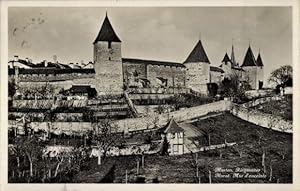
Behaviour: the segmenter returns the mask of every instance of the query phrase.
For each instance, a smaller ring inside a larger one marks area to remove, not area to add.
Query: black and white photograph
[[[6,166],[7,184],[72,184],[76,183],[89,184],[195,184],[294,184],[293,117],[293,26],[293,6],[224,6],[166,6],[160,7],[138,6],[7,6],[7,61],[1,63],[7,74],[3,83],[7,84],[6,110],[7,130],[1,137],[6,137]],[[65,185],[59,190],[68,190]]]

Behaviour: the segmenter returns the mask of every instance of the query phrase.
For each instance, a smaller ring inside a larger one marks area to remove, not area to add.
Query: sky
[[[212,66],[219,66],[226,52],[230,55],[232,43],[234,45],[236,60],[242,64],[246,51],[250,44],[256,58],[259,51],[265,66],[264,76],[266,81],[272,71],[282,65],[292,65],[292,8],[288,7],[169,7],[140,7],[132,8],[102,7],[84,8],[76,7],[72,8],[66,7],[9,7],[8,12],[8,37],[9,59],[13,59],[14,54],[24,58],[28,57],[35,63],[44,60],[52,61],[55,54],[58,61],[62,63],[93,61],[93,43],[99,31],[105,16],[106,11],[113,27],[122,42],[122,58],[136,58],[177,62],[182,63],[187,57],[200,38]]]

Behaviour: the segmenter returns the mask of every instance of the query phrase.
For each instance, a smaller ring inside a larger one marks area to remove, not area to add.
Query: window
[[[175,144],[177,145],[173,145],[173,152],[179,152],[179,145]]]
[[[181,133],[178,133],[178,138],[183,138],[183,134],[182,136],[183,133],[179,132]]]
[[[111,49],[111,43],[112,42],[108,41],[108,48]]]
[[[109,57],[108,60],[111,60],[111,57]]]

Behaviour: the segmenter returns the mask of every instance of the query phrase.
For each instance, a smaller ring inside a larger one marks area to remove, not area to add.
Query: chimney
[[[15,54],[14,59],[15,62],[19,61],[19,57],[20,56],[16,55]]]
[[[25,58],[25,59],[27,63],[30,63],[30,61],[28,57]]]
[[[48,65],[48,61],[46,60],[44,60],[44,67],[47,67]]]

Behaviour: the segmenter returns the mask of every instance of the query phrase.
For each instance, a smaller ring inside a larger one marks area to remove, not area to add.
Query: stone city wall
[[[169,87],[185,87],[185,68],[181,67],[177,67],[161,65],[149,65],[147,66],[148,72],[147,79],[151,81],[149,82],[155,87],[159,87],[160,83],[162,83],[161,81],[157,79],[159,77],[167,80],[167,82],[166,86]]]
[[[126,62],[123,62],[124,77],[125,83],[127,83],[129,87],[132,86],[137,86],[138,82],[139,84],[139,79],[147,79],[147,68],[146,64],[138,64]]]

